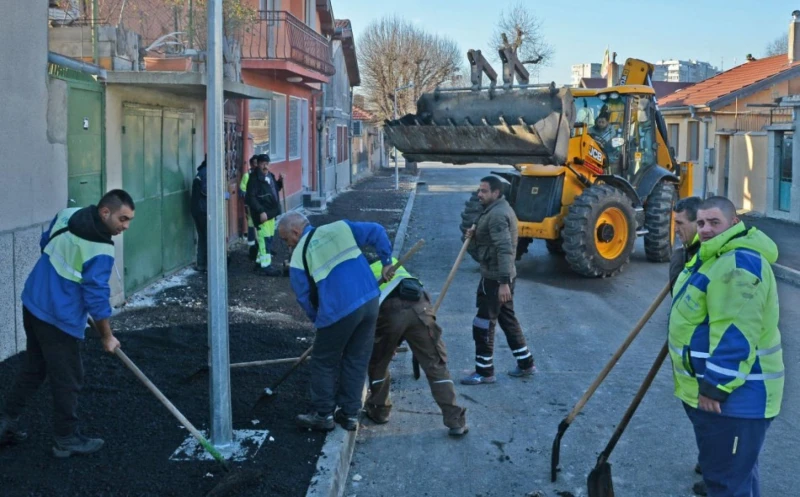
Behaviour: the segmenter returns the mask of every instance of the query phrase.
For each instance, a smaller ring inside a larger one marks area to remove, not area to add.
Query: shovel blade
[[[598,464],[590,473],[588,477],[588,497],[615,497],[611,472],[611,465],[605,461],[604,463]]]

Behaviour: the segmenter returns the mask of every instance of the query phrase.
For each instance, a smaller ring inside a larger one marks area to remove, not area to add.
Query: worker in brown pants
[[[373,350],[368,369],[370,392],[366,402],[365,413],[374,423],[383,424],[388,422],[391,409],[389,366],[398,345],[405,339],[425,374],[434,399],[442,410],[443,422],[449,429],[448,435],[455,437],[464,436],[468,431],[465,415],[466,409],[457,405],[454,385],[447,367],[446,347],[441,337],[442,331],[435,319],[429,295],[424,290],[421,283],[400,265],[389,282],[381,282],[381,304],[376,329]],[[380,280],[382,266],[380,260],[371,266],[376,277]]]

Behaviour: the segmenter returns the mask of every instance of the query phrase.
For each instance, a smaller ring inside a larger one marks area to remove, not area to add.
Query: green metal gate
[[[193,172],[193,152],[194,114],[189,112],[124,104],[122,139],[122,187],[130,193],[136,204],[136,218],[124,237],[125,288],[126,294],[139,289],[168,272],[191,262],[194,243],[193,224],[189,211],[189,195]]]
[[[68,85],[67,104],[68,199],[67,207],[81,207],[97,203],[104,192],[104,161],[105,157],[104,144],[104,88],[90,75],[50,63],[49,72],[51,76],[65,81]]]

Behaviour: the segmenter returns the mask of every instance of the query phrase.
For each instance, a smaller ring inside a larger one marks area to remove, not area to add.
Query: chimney
[[[790,64],[800,60],[800,10],[796,10],[792,12],[792,21],[790,22],[788,38],[788,60]]]

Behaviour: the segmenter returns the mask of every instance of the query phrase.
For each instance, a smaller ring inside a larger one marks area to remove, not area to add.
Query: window
[[[315,28],[315,15],[316,13],[315,0],[305,0],[305,23],[313,29]]]
[[[697,161],[699,157],[699,125],[698,121],[689,121],[688,126],[688,155],[687,160],[693,161]]]
[[[792,159],[793,139],[793,133],[780,133],[776,135],[777,148],[779,152],[778,162],[778,194],[777,209],[783,211],[790,212],[791,208],[791,201],[792,173],[793,163]]]
[[[260,10],[265,11],[271,11],[280,10],[280,0],[260,0],[259,4],[260,6]]]
[[[679,156],[679,149],[680,125],[676,123],[674,124],[668,124],[668,134],[669,146],[673,148],[675,157]]]
[[[271,162],[281,162],[286,160],[286,135],[287,131],[286,122],[286,96],[278,94],[274,94],[271,107],[270,146],[270,150]]]
[[[349,160],[348,132],[348,126],[337,126],[337,164]]]
[[[249,101],[249,133],[253,136],[254,154],[271,153],[270,144],[270,130],[271,100],[259,100],[253,99]]]
[[[301,121],[300,117],[301,111],[301,100],[297,98],[291,97],[289,103],[289,159],[293,160],[301,158],[301,148],[300,144],[301,140]]]

